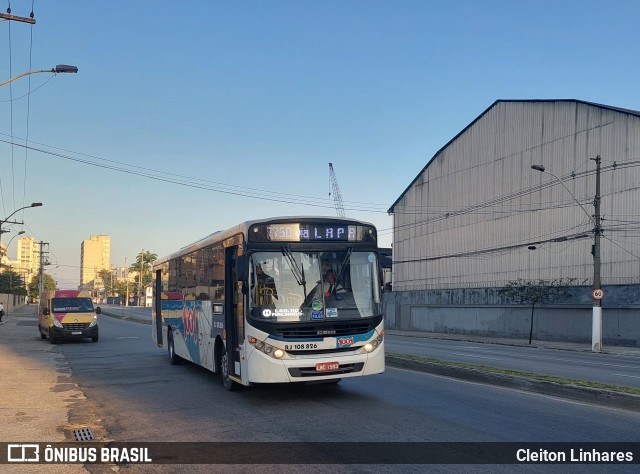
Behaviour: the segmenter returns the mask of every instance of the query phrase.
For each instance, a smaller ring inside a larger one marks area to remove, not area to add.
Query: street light
[[[40,73],[51,73],[55,74],[62,73],[77,73],[79,69],[75,66],[61,64],[54,67],[54,68],[46,70],[36,70],[27,72],[16,76],[4,82],[0,83],[0,87],[12,82],[20,78],[30,75]]]
[[[44,204],[40,202],[33,202],[31,205],[20,208],[11,213],[9,216],[4,219],[0,220],[0,242],[1,240],[2,233],[9,232],[3,230],[2,227],[6,222],[9,222],[15,224],[24,224],[24,222],[13,222],[9,221],[10,218],[18,212],[24,209],[35,207],[40,207]]]
[[[10,265],[8,265],[9,270],[9,294],[13,294],[13,288],[12,284],[13,276],[13,267]],[[17,236],[25,233],[24,229],[12,237],[9,241],[7,245],[7,253],[6,253],[8,256],[8,249],[13,239]],[[7,297],[7,307],[6,312],[7,316],[9,313],[9,309],[11,306],[11,304],[9,304],[9,297]],[[0,252],[0,262],[3,256]]]
[[[5,222],[9,222],[9,219],[18,212],[24,209],[35,207],[39,207],[43,206],[43,203],[39,202],[32,202],[30,206],[25,206],[16,210],[4,219],[0,221],[0,229],[1,231],[1,227]],[[24,224],[22,223],[17,223],[20,224]]]
[[[546,172],[548,174],[552,176],[561,184],[583,211],[589,218],[591,220],[593,220],[593,216],[586,210],[574,195],[568,188],[561,179],[554,174],[550,172],[545,169],[544,165],[531,165],[531,169],[542,172]]]
[[[21,235],[25,233],[25,231],[23,230],[21,231],[20,231],[10,239],[7,245],[7,255],[8,253],[8,249],[13,239],[19,235]]]
[[[592,352],[600,352],[602,349],[602,310],[601,299],[603,294],[601,288],[601,274],[600,243],[601,226],[600,213],[600,167],[601,159],[599,154],[594,160],[596,163],[596,194],[594,200],[594,216],[590,215],[562,181],[562,180],[552,173],[546,171],[544,165],[532,165],[531,168],[537,171],[546,172],[555,178],[565,189],[572,197],[594,224],[594,244],[592,250],[594,271],[593,284],[593,293],[594,301],[592,317]],[[598,298],[595,297],[598,293]]]

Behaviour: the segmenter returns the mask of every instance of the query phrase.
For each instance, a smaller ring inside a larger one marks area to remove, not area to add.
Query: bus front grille
[[[369,324],[352,324],[343,326],[310,326],[306,325],[300,326],[281,327],[273,332],[273,335],[280,339],[299,339],[325,337],[337,337],[355,335],[365,334],[373,330],[373,326]]]

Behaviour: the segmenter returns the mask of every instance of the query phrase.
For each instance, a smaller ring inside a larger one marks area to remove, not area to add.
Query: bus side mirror
[[[98,307],[96,307],[95,312],[97,314],[101,314],[101,309],[98,305]]]
[[[246,255],[239,255],[236,260],[236,279],[239,281],[243,281],[247,278],[247,273],[248,259]]]
[[[47,316],[48,314],[49,316],[50,312],[48,308],[44,308],[43,311],[43,315]]]

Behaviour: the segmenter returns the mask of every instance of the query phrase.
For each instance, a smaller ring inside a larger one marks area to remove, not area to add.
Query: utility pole
[[[138,290],[139,298],[138,306],[143,306],[145,305],[141,304],[142,298],[142,275],[143,271],[144,253],[144,249],[142,249],[140,256],[140,265],[139,286],[139,292]]]
[[[125,306],[128,307],[129,305],[129,281],[128,274],[127,259],[125,256],[125,273],[126,291],[126,295]]]
[[[40,249],[39,254],[39,295],[43,292],[45,288],[44,283],[44,276],[45,256],[44,246],[49,244],[45,242],[39,242]]]
[[[0,18],[9,21],[15,21],[32,24],[32,25],[36,23],[36,19],[35,21],[33,10],[30,14],[29,18],[18,16],[12,15],[11,12],[11,8],[8,8],[6,14],[2,13],[0,13]]]
[[[601,162],[601,158],[598,154],[595,159],[591,159],[596,162],[596,192],[594,200],[594,208],[595,212],[594,217],[594,238],[593,252],[594,275],[593,282],[594,296],[596,291],[601,291],[601,267],[600,244],[600,238],[602,229],[601,224],[600,208],[601,200],[600,184]],[[601,298],[594,298],[594,302],[592,320],[592,352],[600,352],[602,348],[602,307]]]

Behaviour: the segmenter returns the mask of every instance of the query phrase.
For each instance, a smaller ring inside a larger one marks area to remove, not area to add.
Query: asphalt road
[[[627,355],[569,350],[561,350],[542,347],[513,346],[500,344],[477,343],[466,341],[447,340],[421,337],[402,336],[387,334],[385,338],[386,350],[390,352],[416,355],[427,358],[434,358],[446,361],[453,361],[528,372],[538,374],[604,383],[613,385],[640,388],[640,348],[632,355]]]
[[[72,428],[90,428],[100,441],[202,441],[309,442],[322,449],[322,442],[493,442],[637,442],[640,413],[481,384],[389,367],[383,375],[345,380],[338,386],[260,385],[233,393],[225,392],[218,377],[190,363],[172,367],[165,352],[152,343],[149,325],[100,316],[100,342],[80,341],[52,345],[38,337],[34,315],[24,313],[11,319],[0,328],[0,370],[5,381],[0,390],[0,440],[7,440],[2,433],[20,433],[20,439],[56,440]],[[328,472],[441,472],[513,472],[513,465],[467,465],[469,452],[453,452],[461,464],[441,465],[348,465],[210,466],[118,466],[119,472]],[[603,466],[569,465],[520,465],[519,472],[602,472]],[[635,472],[632,466],[607,466],[607,472]],[[113,466],[87,466],[90,472],[112,472]],[[49,423],[46,436],[42,432],[44,422]]]
[[[74,415],[79,418],[95,413],[96,431],[115,441],[267,441],[290,442],[412,441],[429,442],[458,441],[542,442],[555,441],[580,442],[613,441],[637,442],[640,413],[585,404],[516,390],[466,382],[407,370],[388,368],[383,375],[345,380],[338,386],[259,385],[233,394],[224,390],[218,377],[206,370],[191,364],[171,366],[165,352],[152,343],[149,326],[122,320],[102,317],[100,343],[80,342],[59,345],[76,383],[89,400]],[[378,472],[406,472],[406,468],[388,466]],[[333,468],[330,472],[354,472],[352,467]],[[441,472],[457,472],[453,466],[444,466]],[[544,466],[526,466],[526,470],[539,471]]]
[[[397,331],[387,331],[385,338],[386,351],[392,353],[408,354],[445,361],[453,361],[559,377],[596,382],[618,386],[632,387],[640,389],[640,348],[624,348],[608,347],[605,353],[591,353],[586,344],[556,343],[544,343],[536,340],[533,345],[528,345],[526,341],[512,341],[499,338],[493,339],[483,337],[484,342],[480,343],[467,340],[439,339],[437,334],[424,337],[425,334],[407,332],[400,336]],[[150,308],[108,306],[104,306],[105,311],[130,319],[151,322]]]

